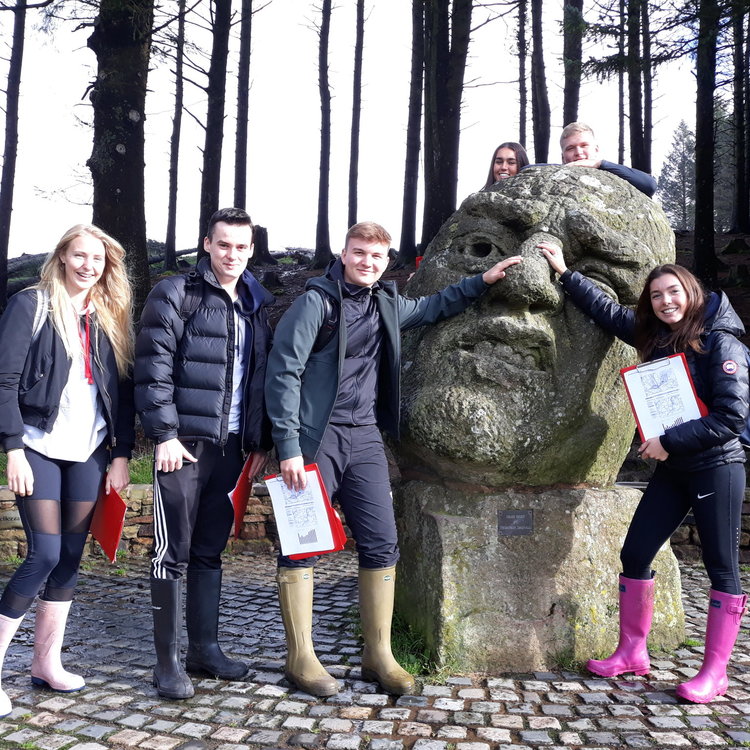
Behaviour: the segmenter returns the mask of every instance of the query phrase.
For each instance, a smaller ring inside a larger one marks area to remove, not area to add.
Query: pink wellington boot
[[[736,640],[747,599],[747,595],[732,595],[711,589],[709,593],[709,603],[703,664],[697,675],[688,681],[677,685],[676,692],[678,696],[694,703],[707,703],[717,696],[726,694],[728,684],[726,667]]]
[[[632,579],[619,575],[620,627],[619,641],[616,651],[609,657],[602,660],[589,660],[586,666],[589,671],[603,677],[612,677],[625,673],[633,673],[637,675],[646,675],[650,670],[650,662],[646,642],[651,626],[654,602],[654,578],[646,580]]]
[[[10,618],[0,614],[0,672],[8,648],[23,618]],[[10,700],[6,693],[0,687],[0,717],[4,717],[10,714],[12,710],[12,705]]]
[[[71,601],[61,602],[46,601],[39,599],[36,608],[34,649],[31,670],[31,679],[33,684],[61,692],[74,692],[86,686],[83,677],[66,671],[61,664],[61,651],[68,614],[71,605]]]

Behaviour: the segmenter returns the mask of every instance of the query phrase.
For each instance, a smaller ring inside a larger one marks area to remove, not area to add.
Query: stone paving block
[[[517,702],[521,700],[521,698],[515,691],[508,689],[490,689],[490,697],[493,701],[506,702]]]
[[[18,743],[20,745],[26,743],[32,743],[37,738],[43,736],[43,733],[39,731],[27,728],[16,731],[4,737],[5,741]]]
[[[316,748],[322,745],[323,738],[321,735],[312,733],[301,733],[290,736],[286,741],[287,745],[296,746],[307,748]]]
[[[692,740],[675,732],[649,732],[649,736],[653,738],[656,741],[657,745],[672,746],[692,746]]]
[[[151,720],[151,717],[143,714],[131,714],[117,719],[117,723],[135,729],[142,727]]]
[[[228,742],[239,743],[250,734],[250,731],[237,727],[231,727],[225,726],[220,728],[211,734],[211,739],[220,740]]]
[[[456,724],[463,725],[485,725],[485,717],[483,714],[476,712],[470,712],[464,711],[462,712],[455,712],[453,716],[453,720]]]
[[[609,732],[588,732],[586,735],[587,742],[596,745],[607,747],[615,747],[623,744],[623,742],[616,734]]]
[[[750,743],[750,732],[736,731],[726,731],[725,734],[736,744],[741,745],[746,743]]]
[[[362,741],[360,736],[356,735],[342,734],[332,734],[325,747],[329,750],[358,750]]]
[[[644,731],[646,728],[643,721],[630,718],[603,718],[596,721],[600,729],[605,730],[622,732],[629,731]],[[661,728],[670,728],[661,726]]]
[[[613,705],[608,707],[608,710],[611,715],[617,717],[640,717],[644,715],[640,707],[629,705]]]
[[[95,739],[102,739],[116,731],[116,728],[107,725],[97,724],[90,724],[75,732],[78,734]]]
[[[379,711],[377,716],[381,719],[388,720],[406,720],[411,716],[412,712],[409,708],[387,708]]]
[[[688,733],[688,737],[692,738],[696,745],[703,747],[725,745],[729,744],[725,740],[715,733],[707,731],[701,731],[695,732]]]
[[[69,750],[107,750],[107,747],[98,743],[90,742],[80,743],[74,745],[69,748]]]
[[[388,705],[389,701],[389,696],[382,694],[364,694],[356,696],[355,701],[358,705],[378,707]]]
[[[459,698],[468,699],[481,700],[486,697],[486,693],[484,689],[478,688],[463,688],[459,689],[457,694]]]
[[[354,720],[362,720],[367,719],[373,714],[373,708],[365,706],[347,706],[341,708],[338,713],[339,717]]]
[[[163,735],[155,735],[139,744],[139,748],[146,748],[149,750],[171,750],[184,741],[180,738]]]
[[[283,720],[282,716],[271,714],[254,714],[249,717],[245,724],[248,726],[252,726],[257,728],[272,729],[277,729],[281,724]]]
[[[222,743],[216,747],[216,750],[249,750],[249,746],[244,744]],[[204,748],[197,748],[194,750],[207,750]],[[190,750],[184,747],[179,750]]]
[[[307,711],[308,707],[306,703],[287,700],[282,700],[276,705],[275,710],[282,713],[287,713],[299,715],[303,715]]]
[[[444,725],[438,729],[436,737],[440,738],[451,739],[462,739],[466,738],[468,731],[466,727],[462,727],[451,725]]]
[[[476,732],[478,738],[487,740],[491,742],[511,742],[511,734],[510,730],[493,727],[480,727]]]
[[[400,740],[378,739],[372,739],[368,746],[368,750],[403,750],[404,745]]]
[[[550,717],[529,717],[528,722],[529,729],[549,729],[560,730],[561,725],[558,719]]]
[[[256,732],[246,739],[249,744],[273,745],[279,742],[283,735],[282,731],[262,730],[257,732]]]
[[[26,723],[32,726],[43,728],[60,723],[60,718],[57,714],[48,712],[42,712],[42,713],[35,715],[28,719]]]
[[[514,680],[507,678],[489,678],[486,682],[488,688],[495,689],[493,688],[506,689],[514,689],[515,685]]]
[[[59,696],[56,696],[43,701],[37,704],[37,708],[41,708],[50,711],[65,711],[76,704],[76,700]]]
[[[653,748],[654,744],[650,739],[643,734],[626,734],[623,738],[627,747],[640,748]]]
[[[422,689],[422,694],[426,696],[449,697],[452,695],[453,691],[450,687],[439,685],[424,685]]]
[[[292,715],[286,718],[281,725],[281,729],[302,730],[312,730],[314,727],[317,720],[311,717],[305,717]]]
[[[38,750],[60,750],[77,742],[77,738],[73,736],[60,734],[50,734],[37,739],[34,743],[34,747]]]
[[[384,734],[389,735],[394,733],[394,722],[386,721],[369,720],[363,722],[361,730],[363,734],[367,735],[376,734]]]
[[[581,693],[580,698],[587,704],[608,704],[612,702],[611,698],[605,693],[599,692],[593,692],[591,693]]]
[[[554,741],[550,735],[546,731],[528,730],[522,730],[520,734],[522,741],[534,745],[552,745]]]
[[[309,716],[322,717],[326,717],[331,716],[337,711],[336,707],[329,705],[312,705],[309,711]]]
[[[465,701],[459,699],[449,698],[444,698],[440,697],[435,699],[431,706],[434,708],[449,711],[460,711],[464,709],[465,705]]]
[[[78,719],[66,719],[68,720],[61,721],[55,726],[56,731],[69,732],[77,733],[79,729],[87,724],[84,720]]]
[[[465,677],[450,677],[446,680],[446,684],[452,685],[463,686],[471,686],[472,682],[471,678]]]
[[[212,728],[210,725],[191,722],[187,722],[175,728],[173,731],[178,734],[194,738],[201,738],[206,736],[211,733]]]
[[[124,729],[110,736],[107,740],[110,742],[123,745],[130,747],[134,747],[151,735],[148,732],[138,731],[131,729]]]
[[[490,723],[493,727],[513,729],[520,729],[524,727],[524,721],[522,717],[518,716],[510,716],[497,714],[490,717]]]
[[[430,737],[432,734],[432,728],[427,724],[416,722],[402,722],[398,728],[398,734],[406,736],[415,736]]]
[[[501,705],[499,702],[481,701],[471,702],[469,707],[471,711],[482,713],[497,713],[501,710]]]
[[[401,695],[396,701],[396,706],[403,707],[409,706],[418,707],[428,706],[428,700],[427,696],[407,695]]]
[[[338,732],[340,733],[352,731],[353,727],[352,721],[343,719],[333,718],[325,718],[320,721],[319,725],[320,731],[333,732]]]
[[[456,744],[456,750],[489,750],[490,746],[489,744],[478,742],[460,742]]]
[[[431,709],[425,709],[418,711],[416,717],[417,721],[422,722],[438,724],[444,724],[448,722],[448,713],[449,712]]]
[[[418,739],[411,748],[414,750],[446,750],[448,743],[437,740]]]
[[[540,707],[543,714],[551,716],[565,717],[565,718],[573,716],[573,711],[571,707],[566,705],[548,704],[544,704]]]
[[[579,745],[583,744],[581,737],[578,733],[572,732],[560,732],[559,739],[562,744],[570,746],[575,745]]]

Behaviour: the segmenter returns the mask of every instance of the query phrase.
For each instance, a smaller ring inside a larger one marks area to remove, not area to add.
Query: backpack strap
[[[49,294],[46,289],[41,289],[37,288],[35,291],[36,305],[32,328],[32,334],[31,339],[32,343],[37,339],[47,318],[49,306]]]
[[[338,331],[339,319],[339,304],[327,293],[314,285],[311,289],[318,293],[322,300],[324,308],[324,319],[316,338],[312,348],[313,353],[318,352],[324,348]]]
[[[185,279],[184,294],[179,313],[181,319],[186,323],[192,316],[198,308],[203,298],[203,279],[200,273],[196,270],[192,270],[185,275]]]

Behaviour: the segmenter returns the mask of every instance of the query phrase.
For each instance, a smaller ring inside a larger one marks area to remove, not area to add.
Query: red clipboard
[[[123,530],[127,507],[126,503],[113,488],[106,494],[103,488],[97,501],[92,519],[90,530],[92,534],[109,560],[114,564]]]
[[[707,416],[709,412],[707,407],[698,396],[695,387],[686,358],[684,353],[678,353],[652,362],[642,363],[621,369],[620,372],[632,412],[635,419],[641,442],[646,440],[636,404],[628,382],[628,374],[646,366],[667,360],[675,360],[679,362],[684,369],[684,374],[686,378],[699,413],[701,417]]]
[[[250,468],[253,454],[249,454],[246,460],[241,473],[234,488],[229,495],[234,511],[234,535],[236,539],[239,539],[247,507],[252,490],[252,476],[250,476]]]
[[[317,465],[313,463],[305,466],[305,471],[308,472],[308,481],[314,478],[318,483],[325,507],[328,522],[330,527],[333,546],[327,549],[322,549],[287,555],[291,559],[304,559],[310,557],[337,551],[344,549],[346,542],[346,535],[340,518],[337,512],[332,506],[323,480]],[[275,479],[281,475],[274,474],[263,477],[264,481]]]

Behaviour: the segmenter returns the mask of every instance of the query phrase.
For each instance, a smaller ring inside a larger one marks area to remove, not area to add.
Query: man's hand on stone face
[[[601,167],[601,159],[592,159],[582,159],[570,162],[564,166],[577,166],[595,168],[597,169]]]
[[[512,256],[496,264],[483,274],[482,278],[486,284],[490,285],[503,278],[506,276],[506,269],[523,261],[522,256]]]

